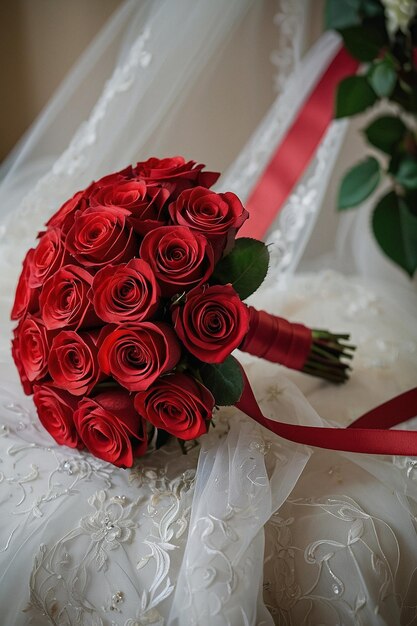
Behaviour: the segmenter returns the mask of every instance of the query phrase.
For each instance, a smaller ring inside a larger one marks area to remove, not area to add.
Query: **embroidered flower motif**
[[[133,536],[133,529],[137,526],[129,517],[132,508],[124,506],[124,500],[113,498],[108,501],[105,492],[101,490],[88,499],[90,505],[96,509],[95,513],[82,519],[80,523],[81,528],[91,535],[92,542],[96,543],[96,552],[95,557],[97,569],[101,569],[105,564],[107,560],[107,551],[116,549],[123,543],[128,542]]]

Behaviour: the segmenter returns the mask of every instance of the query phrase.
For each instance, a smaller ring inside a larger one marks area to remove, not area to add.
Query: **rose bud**
[[[134,231],[143,236],[148,232],[158,227],[167,223],[168,219],[167,211],[164,212],[165,203],[169,196],[169,190],[158,187],[148,187],[144,181],[140,180],[132,180],[126,181],[99,189],[91,196],[90,200],[91,206],[114,207],[119,207],[129,211],[127,222],[133,227]]]
[[[160,159],[154,157],[150,158],[146,161],[137,163],[134,172],[138,178],[142,179],[149,184],[159,184],[167,187],[174,200],[184,189],[199,185],[209,188],[216,182],[220,175],[219,173],[211,172],[201,172],[205,165],[190,161],[186,162],[182,155],[168,158]]]
[[[176,333],[188,351],[203,362],[212,363],[222,363],[231,352],[241,344],[249,328],[249,312],[247,307],[241,300],[231,285],[215,285],[210,287],[200,287],[187,294],[185,305],[174,307],[172,317]]]
[[[73,331],[61,331],[53,340],[48,361],[49,371],[54,381],[55,386],[66,390],[76,396],[89,394],[95,385],[104,377],[100,372],[97,355],[98,351],[97,344],[98,331],[77,333]]]
[[[31,259],[31,270],[29,280],[29,285],[33,288],[42,286],[45,282],[47,278],[57,271],[62,266],[69,262],[70,256],[66,251],[63,243],[61,231],[57,228],[49,228],[41,237],[37,246],[34,250]]]
[[[42,318],[46,328],[50,330],[60,328],[75,329],[97,325],[98,320],[87,295],[90,289],[93,279],[92,275],[84,269],[75,265],[68,265],[63,267],[47,280],[41,292],[39,300]]]
[[[67,236],[66,243],[67,250],[75,257],[80,264],[87,267],[99,268],[108,264],[127,261],[134,256],[137,249],[137,245],[132,229],[126,222],[127,211],[122,209],[94,207],[77,214],[75,221]]]
[[[61,207],[51,218],[47,223],[47,227],[60,228],[64,234],[67,234],[73,224],[77,211],[84,211],[88,205],[84,191],[79,191],[69,200],[64,203]]]
[[[189,228],[178,226],[164,226],[156,229],[146,235],[142,242],[140,249],[141,258],[151,265],[160,286],[163,296],[171,297],[177,293],[187,291],[207,281],[214,271],[214,253],[211,245],[203,235],[191,232]]]
[[[158,308],[159,302],[160,290],[154,274],[150,266],[145,261],[134,258],[127,263],[115,266],[110,265],[100,270],[94,278],[89,296],[93,303],[95,311],[100,318],[107,322],[119,324],[123,322],[134,322],[143,321],[152,317]]]
[[[100,345],[98,358],[100,367],[105,374],[110,375],[124,387],[130,391],[140,391],[148,388],[157,377],[175,367],[180,357],[180,348],[179,343],[171,327],[163,323],[142,322],[104,330],[103,334],[104,338],[100,337]]]
[[[51,341],[56,332],[48,332],[41,320],[29,316],[21,321],[18,326],[14,331],[14,336],[19,340],[19,352],[21,365],[29,382],[43,379],[48,373],[48,358]]]
[[[207,421],[211,419],[215,401],[208,389],[191,377],[181,373],[176,373],[159,378],[145,391],[136,394],[134,404],[137,411],[141,415],[158,429],[162,429],[174,436],[184,440],[194,439],[207,432]]]
[[[17,320],[24,316],[27,312],[34,313],[39,309],[39,290],[35,289],[30,286],[30,279],[34,249],[30,249],[27,254],[23,262],[22,272],[21,273],[16,290],[14,303],[11,315],[11,320]]]
[[[144,455],[147,448],[147,437],[142,418],[135,410],[129,393],[119,388],[112,388],[98,394],[93,398],[86,397],[80,401],[74,416],[74,421],[82,439],[89,452],[98,457],[119,467],[132,467],[134,458]]]
[[[74,413],[77,407],[77,399],[70,394],[62,390],[54,388],[51,384],[34,385],[34,401],[40,421],[45,428],[59,445],[64,445],[74,448],[83,448],[83,444],[77,432],[73,419]]]
[[[216,261],[220,258],[224,251],[227,251],[234,240],[237,232],[247,218],[248,213],[236,195],[230,192],[218,194],[203,187],[197,187],[183,191],[176,201],[169,205],[169,214],[174,224],[187,226],[195,232],[199,232],[205,235],[212,244],[215,251]]]

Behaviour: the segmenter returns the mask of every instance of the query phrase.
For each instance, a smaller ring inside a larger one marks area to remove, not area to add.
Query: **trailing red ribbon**
[[[360,417],[347,428],[336,428],[295,425],[269,419],[263,415],[255,397],[246,374],[242,367],[242,372],[244,380],[244,389],[240,400],[236,403],[236,407],[265,427],[279,436],[297,443],[329,449],[363,453],[413,456],[417,455],[417,431],[389,430],[389,428],[417,416],[417,388],[412,389],[379,406]]]
[[[337,86],[343,78],[356,72],[359,62],[351,57],[345,48],[341,48],[333,58],[293,122],[284,138],[277,148],[253,190],[246,204],[250,216],[240,230],[239,236],[249,236],[259,240],[263,238],[296,184],[300,179],[313,157],[322,138],[334,116],[334,100]]]
[[[301,370],[305,363],[311,350],[312,338],[311,330],[302,324],[290,323],[285,319],[248,306],[250,315],[249,330],[239,349],[261,358],[263,358],[271,362],[279,363],[291,369]]]

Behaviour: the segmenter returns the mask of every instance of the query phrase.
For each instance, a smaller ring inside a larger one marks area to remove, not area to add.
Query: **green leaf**
[[[339,30],[360,24],[360,16],[359,12],[360,4],[360,0],[327,0],[325,8],[325,28]]]
[[[369,157],[352,168],[345,174],[340,187],[338,199],[338,209],[342,210],[359,205],[373,192],[379,183],[381,175],[379,162],[373,157]]]
[[[379,0],[361,0],[361,10],[367,18],[371,18],[379,16],[384,16],[384,9]]]
[[[234,247],[229,254],[219,261],[215,269],[214,275],[214,279],[221,284],[227,284],[230,282],[243,301],[250,295],[261,285],[267,273],[269,260],[269,253],[267,247],[263,242],[249,238],[238,238],[235,243]]]
[[[400,213],[399,200],[395,192],[391,191],[379,201],[374,210],[372,217],[372,226],[374,234],[379,245],[383,251],[393,262],[401,267],[411,276],[416,268],[409,260],[404,245],[402,220]]]
[[[369,83],[377,95],[382,98],[385,97],[389,97],[393,92],[397,79],[397,74],[393,65],[389,60],[385,59],[381,61],[378,61],[372,68],[368,76]]]
[[[391,154],[396,145],[403,139],[407,129],[401,119],[396,116],[382,116],[376,119],[366,128],[364,132],[369,143],[386,153]]]
[[[384,37],[378,30],[369,28],[365,29],[362,25],[347,28],[341,31],[344,43],[349,52],[356,58],[362,61],[367,62],[371,61],[377,57],[384,41]]]
[[[397,171],[394,174],[395,180],[405,188],[413,190],[417,188],[417,160],[409,156],[407,156],[400,161]]]
[[[231,354],[223,363],[217,364],[204,364],[200,369],[200,375],[204,385],[208,388],[214,397],[217,405],[233,405],[239,400],[242,394],[244,383],[239,363]]]
[[[408,269],[411,277],[417,269],[417,215],[413,214],[408,206],[403,199],[400,199],[399,203],[400,209],[401,227],[404,246]]]
[[[336,97],[336,118],[340,118],[348,116],[352,116],[365,110],[374,104],[377,100],[377,96],[369,84],[366,76],[351,76],[346,78],[339,84]]]

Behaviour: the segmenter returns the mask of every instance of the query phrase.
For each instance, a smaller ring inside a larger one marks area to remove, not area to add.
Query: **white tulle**
[[[184,457],[173,443],[147,456],[131,470],[121,471],[90,456],[57,446],[39,425],[31,399],[23,396],[9,353],[10,324],[8,317],[22,257],[45,221],[69,195],[101,175],[142,157],[179,153],[228,171],[219,181],[219,189],[232,189],[245,198],[313,83],[335,51],[339,40],[327,34],[302,58],[306,17],[313,3],[280,1],[274,25],[278,36],[273,57],[279,69],[277,101],[261,99],[255,88],[265,69],[265,55],[261,51],[266,24],[273,19],[272,3],[246,0],[165,0],[138,2],[132,0],[123,5],[78,64],[20,147],[5,165],[1,197],[0,494],[0,607],[5,626],[58,624],[67,626],[222,625],[411,625],[417,623],[417,460],[409,458],[345,454],[301,447],[272,435],[231,407],[220,411],[209,434]],[[310,167],[270,231],[274,259],[267,283],[251,298],[254,305],[305,323],[351,332],[358,347],[352,380],[338,388],[241,354],[237,357],[244,363],[263,411],[272,418],[311,425],[345,425],[363,412],[415,384],[417,367],[416,294],[372,245],[363,214],[348,215],[338,229],[336,252],[316,274],[293,275],[321,208],[347,125],[332,123]],[[243,117],[244,103],[258,113]],[[239,71],[229,58],[242,59]],[[344,267],[357,275],[343,276]]]

